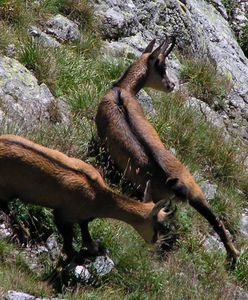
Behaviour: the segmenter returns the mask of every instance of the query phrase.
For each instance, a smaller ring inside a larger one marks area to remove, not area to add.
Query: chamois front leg
[[[54,211],[54,220],[60,234],[62,235],[63,239],[63,247],[62,251],[66,254],[67,257],[66,260],[70,260],[74,257],[76,253],[72,246],[73,238],[73,224],[71,223],[66,222],[62,220],[58,211]]]
[[[99,249],[98,245],[92,238],[89,232],[88,223],[93,220],[91,219],[89,220],[85,220],[80,223],[79,222],[80,229],[81,227],[81,231],[82,239],[84,244],[87,249],[87,253],[90,255],[94,256],[98,254],[99,254]]]
[[[226,249],[228,257],[228,260],[230,260],[232,265],[234,265],[239,254],[238,250],[236,249],[231,240],[227,235],[227,231],[222,221],[217,217],[215,215],[210,208],[205,202],[207,202],[200,198],[189,198],[189,204],[195,209],[204,217],[205,217],[212,226],[216,233],[218,234]]]
[[[184,183],[179,181],[177,178],[172,180],[168,180],[168,184],[170,185],[176,196],[184,200],[188,200],[189,204],[196,210],[206,219],[216,232],[219,236],[225,247],[228,255],[228,258],[231,262],[234,265],[239,254],[238,250],[235,247],[232,241],[228,236],[227,231],[222,221],[220,221],[218,217],[214,214],[200,189],[196,183],[194,185],[195,188],[189,187]],[[195,190],[199,191],[196,194]]]

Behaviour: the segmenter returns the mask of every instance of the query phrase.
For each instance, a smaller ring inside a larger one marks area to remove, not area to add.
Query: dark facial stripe
[[[165,75],[165,64],[161,63],[158,59],[155,63],[155,68],[156,70],[160,75],[162,77],[166,76]]]

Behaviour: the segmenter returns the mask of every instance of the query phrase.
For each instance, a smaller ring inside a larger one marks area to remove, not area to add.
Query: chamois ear
[[[146,53],[151,53],[153,49],[154,45],[156,41],[156,39],[153,39],[148,45],[143,52],[143,54]]]
[[[144,193],[143,200],[142,202],[147,203],[147,202],[151,202],[151,180],[148,180],[146,183],[146,185]]]

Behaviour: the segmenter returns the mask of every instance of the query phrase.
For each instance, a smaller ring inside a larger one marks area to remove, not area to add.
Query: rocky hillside
[[[129,226],[115,221],[100,220],[92,222],[92,232],[110,251],[99,260],[88,261],[82,266],[72,266],[68,272],[65,286],[55,287],[42,280],[52,274],[60,253],[59,239],[49,210],[24,205],[19,202],[11,206],[11,218],[1,212],[0,237],[0,296],[5,299],[36,299],[44,297],[57,297],[69,299],[198,299],[201,294],[206,299],[248,299],[247,287],[248,257],[248,216],[247,212],[248,178],[248,10],[247,1],[219,0],[155,0],[151,1],[133,0],[121,1],[115,0],[84,1],[59,0],[23,1],[1,0],[0,7],[0,133],[13,133],[25,136],[39,143],[85,160],[98,168],[111,186],[128,195],[135,194],[134,188],[125,182],[114,166],[106,159],[105,150],[99,148],[94,121],[98,103],[110,85],[141,52],[150,40],[156,38],[158,42],[167,35],[176,37],[176,49],[167,60],[168,73],[175,83],[175,91],[167,95],[148,90],[141,92],[138,97],[148,117],[158,131],[163,141],[190,169],[203,189],[211,205],[227,226],[241,252],[236,268],[230,272],[225,268],[225,252],[218,240],[204,221],[185,205],[179,203],[177,217],[169,229],[169,241],[176,240],[170,252],[166,255],[148,247]]]

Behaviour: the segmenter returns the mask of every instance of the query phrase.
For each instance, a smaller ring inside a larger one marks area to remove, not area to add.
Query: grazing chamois
[[[174,211],[168,211],[169,206],[163,200],[155,205],[152,201],[145,203],[139,202],[118,194],[113,191],[108,187],[99,173],[94,167],[76,158],[71,158],[60,152],[34,143],[24,138],[13,135],[2,135],[0,138],[0,205],[5,205],[12,200],[18,198],[24,202],[42,206],[53,209],[55,222],[56,225],[63,238],[63,250],[68,257],[72,257],[75,254],[72,246],[73,234],[73,224],[78,223],[81,229],[82,239],[90,254],[97,254],[98,249],[96,244],[92,239],[88,230],[88,222],[96,218],[114,218],[125,222],[134,227],[137,231],[147,242],[154,243],[163,234],[165,227],[163,223]]]
[[[149,122],[145,116],[142,108],[135,96],[139,90],[145,87],[149,87],[167,92],[172,91],[174,85],[167,76],[166,71],[165,59],[174,47],[175,39],[166,39],[153,51],[155,40],[151,41],[143,53],[126,71],[119,80],[115,82],[101,101],[99,105],[96,117],[96,122],[98,134],[115,163],[124,174],[126,178],[136,185],[141,192],[144,192],[146,186],[149,187],[150,197],[155,202],[163,198],[171,192],[181,199],[186,201],[202,215],[213,227],[219,236],[225,247],[229,257],[234,260],[238,256],[238,252],[229,237],[223,224],[215,215],[210,208],[208,203],[201,189],[195,181],[186,167],[163,145],[158,134],[154,128]]]

